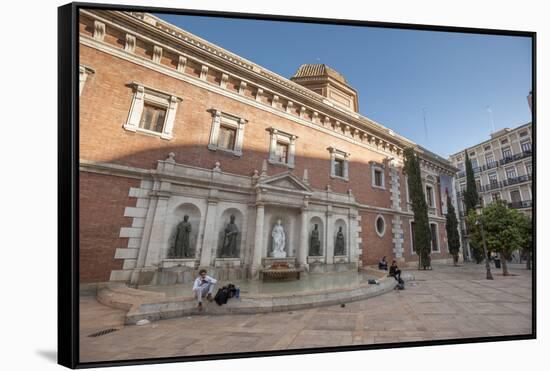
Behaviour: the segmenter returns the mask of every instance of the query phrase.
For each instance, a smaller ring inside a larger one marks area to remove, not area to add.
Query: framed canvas
[[[59,155],[58,216],[59,364],[73,368],[204,360],[527,339],[536,338],[535,286],[536,135],[535,32],[468,28],[100,4],[72,3],[59,7],[58,121]]]

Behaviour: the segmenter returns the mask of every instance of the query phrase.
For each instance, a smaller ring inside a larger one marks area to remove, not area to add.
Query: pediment
[[[259,181],[258,184],[259,187],[284,191],[290,191],[299,192],[312,193],[312,189],[305,183],[299,178],[289,172],[283,173],[271,176]]]

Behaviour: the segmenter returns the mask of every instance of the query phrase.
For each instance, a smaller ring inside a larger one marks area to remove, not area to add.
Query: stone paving
[[[531,334],[531,271],[526,271],[523,265],[512,265],[510,271],[515,276],[503,277],[500,270],[493,269],[494,281],[485,280],[484,265],[467,264],[461,267],[437,266],[431,271],[410,270],[417,280],[407,284],[406,290],[393,292],[365,300],[346,304],[288,312],[248,315],[203,315],[162,320],[142,326],[124,326],[124,311],[100,305],[93,297],[82,297],[80,302],[81,320],[80,352],[82,362],[240,352],[383,343],[523,334]],[[98,337],[88,337],[91,333],[112,327],[120,330]]]

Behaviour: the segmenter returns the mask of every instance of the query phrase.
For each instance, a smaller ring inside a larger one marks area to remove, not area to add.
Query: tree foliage
[[[466,182],[466,188],[463,195],[464,199],[465,211],[467,215],[473,210],[475,210],[477,205],[479,201],[479,197],[476,186],[473,168],[467,152],[465,150],[465,160]],[[484,260],[482,249],[479,245],[476,245],[474,241],[469,237],[469,242],[470,250],[475,260],[478,264]],[[470,226],[466,221],[466,228],[469,235]]]
[[[447,204],[446,225],[446,229],[447,239],[449,251],[453,257],[454,266],[457,265],[460,248],[460,238],[458,230],[458,222],[453,204],[452,204],[450,196],[447,195]]]
[[[476,206],[479,202],[479,198],[476,186],[473,168],[467,152],[465,152],[465,159],[466,181],[466,189],[464,192],[464,201],[467,214],[472,210],[475,210]]]
[[[495,201],[483,209],[483,213],[479,215],[474,211],[470,212],[467,217],[468,224],[470,225],[469,238],[478,246],[482,247],[482,239],[481,228],[483,225],[484,237],[488,252],[495,252],[500,254],[502,263],[503,275],[509,275],[506,262],[510,258],[513,251],[518,250],[523,250],[527,246],[532,244],[532,237],[531,222],[529,218],[515,209],[508,208],[505,202],[501,201]]]
[[[427,269],[431,267],[431,233],[428,216],[428,208],[423,190],[420,166],[418,158],[413,148],[408,148],[404,150],[404,170],[407,176],[407,180],[409,191],[409,196],[411,200],[414,217],[414,223],[413,227],[414,237],[414,244],[415,250],[419,257],[419,268]]]

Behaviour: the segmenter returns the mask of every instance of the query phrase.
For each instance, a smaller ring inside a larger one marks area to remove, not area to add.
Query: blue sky
[[[489,138],[492,129],[491,116],[486,107],[491,106],[496,131],[504,127],[514,127],[532,121],[526,97],[531,89],[531,39],[526,37],[483,35],[331,25],[158,14],[161,18],[285,77],[290,78],[302,63],[324,63],[339,71],[359,93],[359,112],[444,157]]]

